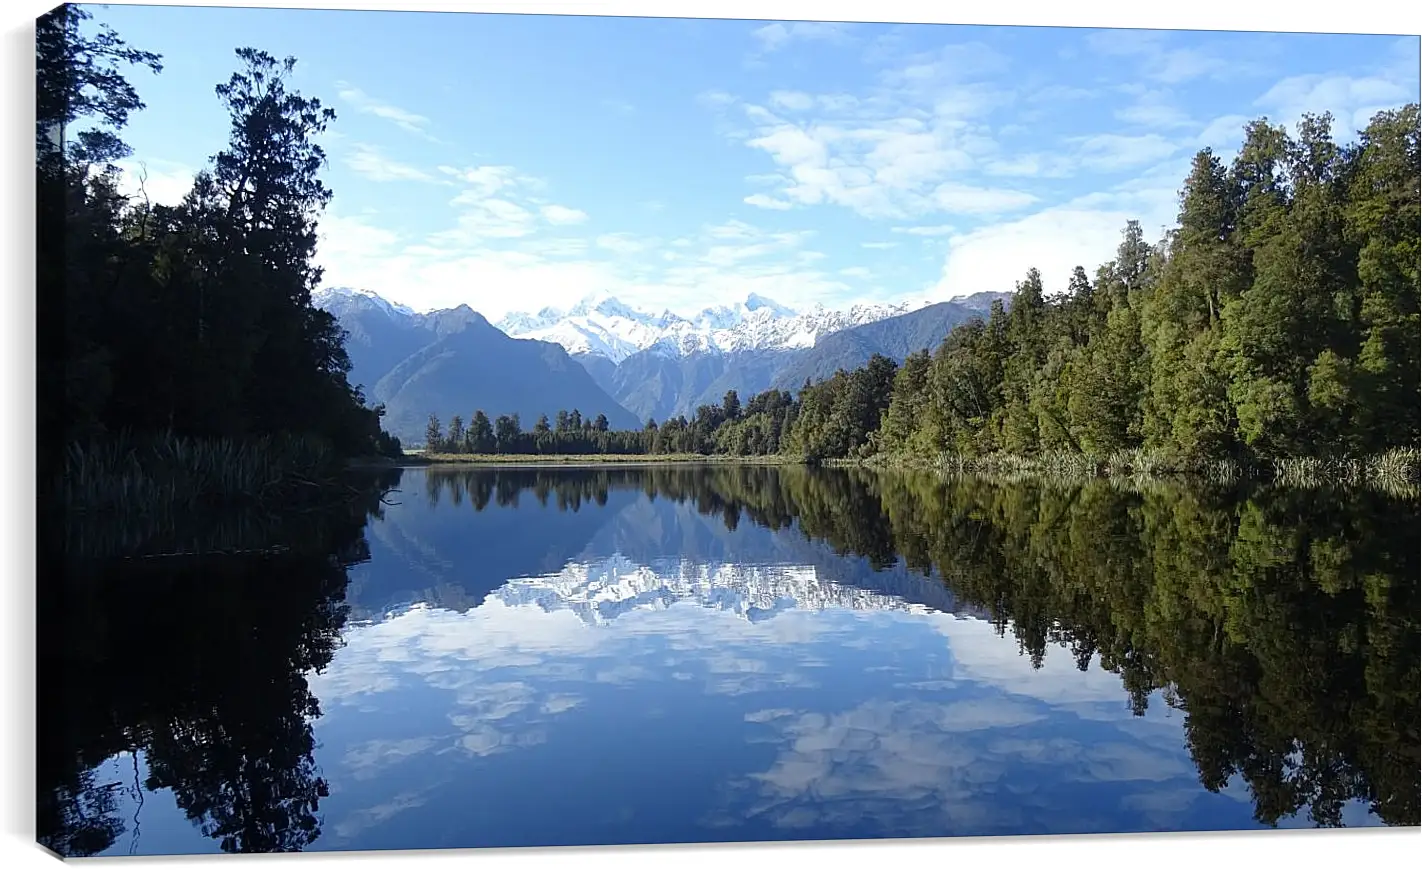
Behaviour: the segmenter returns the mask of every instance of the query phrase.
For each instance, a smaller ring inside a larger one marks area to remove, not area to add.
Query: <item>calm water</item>
[[[1003,484],[860,472],[679,467],[661,469],[406,470],[390,493],[341,515],[236,530],[235,539],[285,543],[283,554],[199,559],[71,560],[42,587],[40,799],[41,840],[66,855],[607,844],[1418,824],[1418,503],[1379,495]]]

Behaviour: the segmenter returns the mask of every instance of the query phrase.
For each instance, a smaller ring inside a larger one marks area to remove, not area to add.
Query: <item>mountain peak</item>
[[[793,310],[757,293],[752,292],[748,294],[743,304],[746,310],[753,312],[763,310],[767,310],[778,316],[793,316],[797,313]]]
[[[330,311],[354,305],[370,305],[393,315],[415,316],[416,312],[406,305],[391,302],[372,290],[341,286],[320,288],[312,294],[312,303],[315,307]]]
[[[748,293],[741,302],[710,306],[690,316],[681,316],[666,308],[659,316],[632,308],[608,292],[591,293],[566,312],[545,309],[537,315],[515,312],[503,318],[498,327],[511,336],[549,341],[562,345],[570,354],[602,356],[617,364],[637,352],[652,351],[659,355],[684,356],[695,353],[753,350],[783,350],[809,347],[826,334],[912,310],[908,305],[863,304],[841,309],[829,309],[821,302],[801,313],[758,293]]]
[[[572,308],[566,312],[566,316],[575,316],[582,317],[597,313],[607,316],[617,316],[635,319],[637,315],[634,311],[615,297],[610,291],[603,290],[587,294]]]

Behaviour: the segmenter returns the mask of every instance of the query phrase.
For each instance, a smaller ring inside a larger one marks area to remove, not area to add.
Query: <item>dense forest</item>
[[[882,356],[791,393],[773,389],[744,402],[732,391],[723,402],[627,434],[580,430],[556,437],[518,433],[476,441],[466,452],[552,452],[783,454],[810,460],[906,456],[1034,456],[1054,451],[1105,458],[1127,451],[1147,451],[1169,462],[1266,462],[1293,457],[1366,457],[1405,447],[1402,463],[1414,465],[1419,422],[1419,111],[1414,104],[1377,114],[1355,142],[1341,147],[1332,140],[1330,116],[1306,116],[1293,134],[1262,119],[1246,126],[1243,146],[1229,165],[1207,149],[1198,153],[1180,195],[1179,226],[1157,244],[1147,243],[1137,222],[1128,222],[1115,258],[1090,275],[1078,266],[1060,292],[1050,293],[1037,269],[1029,269],[1008,303],[953,329],[933,352],[914,353],[900,365]]]
[[[50,477],[110,443],[174,445],[153,462],[172,464],[204,444],[260,443],[274,450],[288,438],[317,443],[334,458],[397,451],[380,427],[380,415],[348,381],[343,336],[333,317],[310,303],[322,273],[313,263],[318,218],[332,194],[319,177],[326,158],[317,140],[335,118],[333,110],[288,88],[295,59],[280,60],[251,47],[236,50],[237,70],[214,90],[230,117],[230,138],[176,207],[122,194],[117,163],[132,153],[121,137],[124,124],[145,105],[124,73],[162,71],[160,56],[130,46],[83,8],[64,4],[37,21],[37,215],[41,473]]]

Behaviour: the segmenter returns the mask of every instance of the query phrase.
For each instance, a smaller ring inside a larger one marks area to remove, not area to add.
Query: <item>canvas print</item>
[[[1381,827],[1419,825],[1419,38],[1400,36],[75,4],[36,21],[36,152],[39,324],[38,843],[62,857]]]

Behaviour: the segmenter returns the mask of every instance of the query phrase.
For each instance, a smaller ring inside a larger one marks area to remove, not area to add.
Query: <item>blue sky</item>
[[[1262,116],[1291,125],[1305,111],[1334,113],[1339,137],[1349,137],[1375,111],[1418,99],[1418,37],[670,19],[314,10],[116,6],[94,10],[132,44],[164,55],[164,73],[131,75],[147,105],[125,132],[156,199],[175,200],[228,133],[213,87],[235,70],[234,48],[248,45],[299,58],[294,85],[339,113],[326,141],[333,198],[318,255],[329,284],[362,286],[420,310],[466,303],[492,318],[608,291],[632,304],[687,312],[759,293],[790,305],[936,300],[983,290],[1007,290],[1033,265],[1058,290],[1078,263],[1090,271],[1111,256],[1126,219],[1140,219],[1152,238],[1174,221],[1177,192],[1193,153],[1204,145],[1231,154],[1246,119]]]

